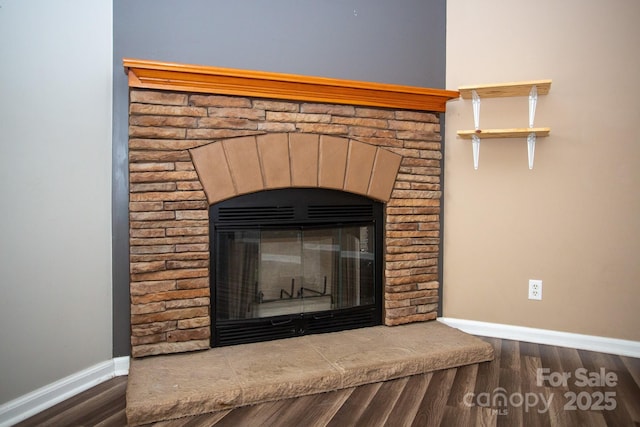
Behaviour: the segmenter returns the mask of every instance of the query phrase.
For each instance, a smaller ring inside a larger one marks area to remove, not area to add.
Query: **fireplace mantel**
[[[363,195],[385,204],[383,242],[376,247],[384,249],[381,281],[383,324],[389,326],[435,320],[440,302],[441,180],[443,155],[440,118],[448,100],[458,97],[458,92],[424,88],[138,60],[124,59],[124,66],[129,79],[129,239],[132,357],[137,357],[208,349],[211,345],[212,312],[210,287],[211,263],[211,233],[209,207],[213,201],[268,189],[293,188],[328,188]],[[234,190],[220,199],[207,197],[210,177],[216,190]],[[203,170],[193,153],[206,152]]]
[[[405,109],[435,112],[445,112],[447,100],[458,98],[460,92],[447,90],[328,78],[236,69],[124,58],[123,64],[129,80],[129,87],[243,96],[313,102],[317,102]]]

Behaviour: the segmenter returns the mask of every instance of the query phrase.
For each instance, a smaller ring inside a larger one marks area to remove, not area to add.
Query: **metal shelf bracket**
[[[472,90],[472,104],[473,108],[474,122],[475,130],[479,130],[480,107],[481,102],[476,90]]]
[[[533,128],[534,124],[535,114],[538,96],[537,90],[537,86],[533,85],[530,92],[529,97],[529,128]],[[536,133],[530,133],[527,138],[528,160],[528,166],[530,170],[533,170],[535,149],[536,137]]]
[[[538,96],[537,90],[537,86],[533,85],[530,92],[529,97],[529,128],[533,128],[534,126],[534,121],[537,102]]]
[[[480,121],[480,109],[481,101],[478,95],[476,90],[472,90],[472,101],[474,120],[474,127],[477,132],[480,128],[479,119]],[[474,134],[472,138],[473,159],[474,165],[474,169],[477,170],[479,165],[479,160],[480,138]]]
[[[534,169],[533,168],[534,162],[535,147],[536,139],[536,134],[532,132],[528,135],[527,139],[528,157],[528,165],[530,170]]]
[[[474,169],[478,170],[479,160],[480,138],[478,136],[474,135],[472,137],[472,145],[473,155]],[[535,139],[535,134],[534,137]]]

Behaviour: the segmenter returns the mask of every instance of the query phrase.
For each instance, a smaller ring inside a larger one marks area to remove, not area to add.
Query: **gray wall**
[[[46,0],[25,1],[0,1],[0,202],[2,219],[0,223],[0,382],[0,405],[55,381],[112,358],[111,202],[112,66],[112,0],[54,2]]]
[[[113,190],[113,334],[114,356],[128,355],[129,349],[128,240],[127,205],[127,112],[128,92],[126,78],[122,68],[122,58],[126,57],[298,74],[439,88],[445,88],[445,70],[446,0],[325,0],[218,1],[204,0],[190,0],[178,2],[166,0],[114,0],[114,67]]]

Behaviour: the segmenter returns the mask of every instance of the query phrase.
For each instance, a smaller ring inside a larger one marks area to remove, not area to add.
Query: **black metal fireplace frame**
[[[210,248],[211,326],[211,347],[215,347],[293,337],[303,335],[338,331],[378,325],[382,323],[383,286],[382,277],[384,246],[384,204],[368,197],[342,191],[319,188],[287,188],[261,191],[235,197],[211,205],[209,211]],[[374,266],[373,283],[374,303],[349,308],[238,320],[221,320],[216,318],[216,273],[217,235],[218,231],[247,228],[271,229],[287,227],[321,227],[329,225],[357,225],[374,223]]]

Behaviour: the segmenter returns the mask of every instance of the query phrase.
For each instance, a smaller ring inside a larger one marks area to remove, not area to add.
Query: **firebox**
[[[211,261],[212,328],[211,347],[276,339],[377,325],[382,323],[382,302],[383,204],[363,196],[334,190],[315,188],[287,188],[246,194],[214,204],[210,207]]]

